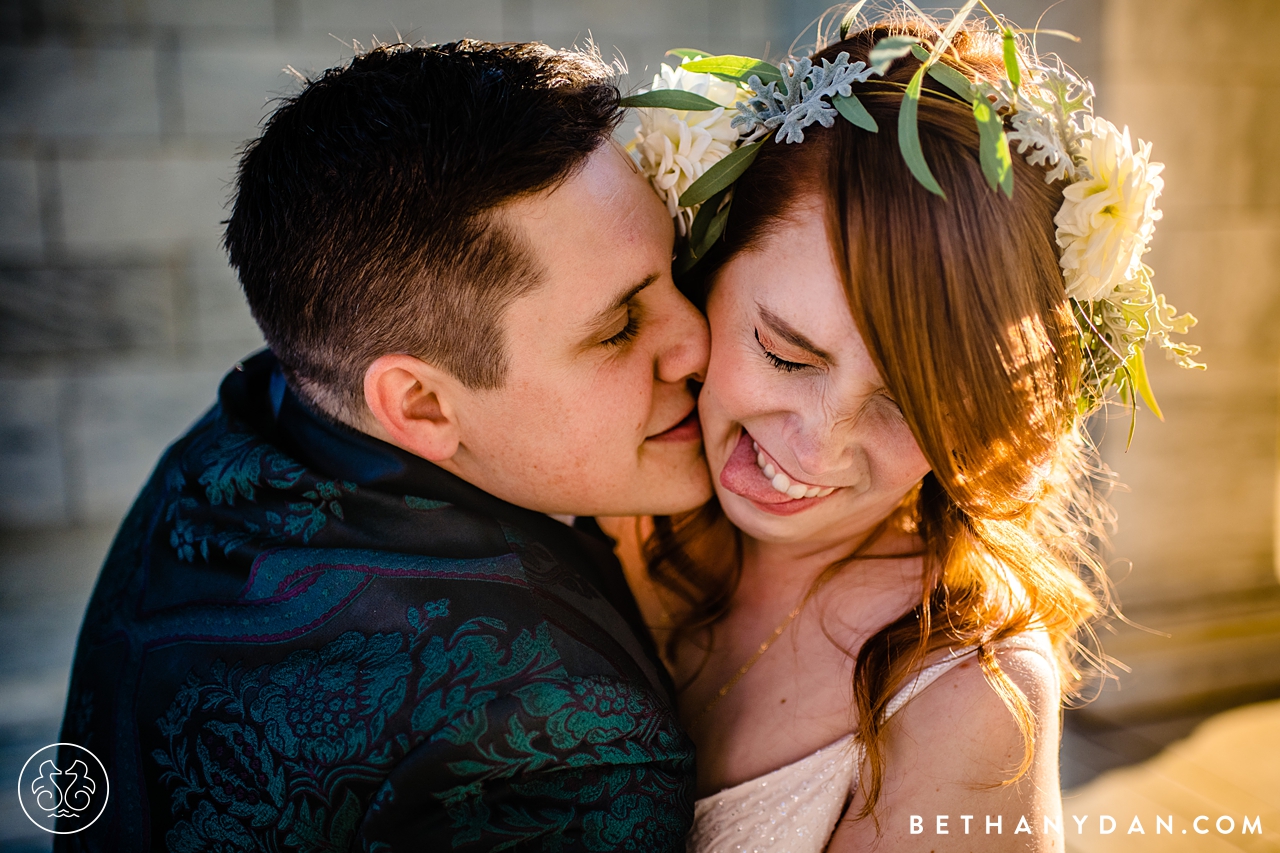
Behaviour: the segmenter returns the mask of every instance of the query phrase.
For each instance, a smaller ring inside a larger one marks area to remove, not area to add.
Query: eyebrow
[[[825,362],[832,363],[836,360],[831,354],[814,343],[785,320],[757,302],[757,308],[761,318],[771,331],[793,346],[806,351]]]
[[[613,313],[627,304],[643,290],[658,280],[660,274],[656,272],[650,274],[627,290],[605,309],[598,313],[592,323],[592,327],[604,325]]]

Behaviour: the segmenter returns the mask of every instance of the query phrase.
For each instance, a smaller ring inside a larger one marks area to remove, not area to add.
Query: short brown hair
[[[382,45],[318,76],[274,111],[260,137],[248,145],[240,162],[233,208],[224,241],[255,318],[297,391],[326,413],[349,421],[363,410],[363,372],[373,360],[386,353],[409,353],[439,366],[471,387],[493,388],[502,384],[506,365],[500,319],[511,300],[539,284],[541,269],[516,233],[495,223],[492,213],[505,203],[551,188],[572,175],[611,134],[621,115],[611,69],[594,55],[528,43],[499,44],[468,40],[437,46]]]

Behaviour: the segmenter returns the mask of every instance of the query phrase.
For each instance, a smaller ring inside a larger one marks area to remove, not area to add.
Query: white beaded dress
[[[687,853],[822,853],[856,785],[864,747],[852,733],[791,764],[696,801],[694,825],[687,841]],[[886,719],[902,708],[908,701],[953,667],[977,653],[974,647],[923,669],[896,694],[885,709]],[[1024,635],[998,643],[998,648],[1026,647],[1051,657],[1047,637]]]

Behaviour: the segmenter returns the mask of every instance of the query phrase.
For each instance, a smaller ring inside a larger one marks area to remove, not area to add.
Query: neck
[[[742,583],[744,587],[768,590],[770,595],[795,593],[801,594],[810,587],[820,574],[833,564],[849,556],[865,545],[881,526],[876,523],[833,541],[768,542],[744,535],[743,546]],[[902,549],[896,546],[901,534],[891,532],[879,538],[894,552]],[[875,551],[883,550],[877,543],[870,546]]]

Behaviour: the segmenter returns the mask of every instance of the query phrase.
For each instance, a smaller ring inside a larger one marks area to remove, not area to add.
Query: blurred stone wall
[[[1090,711],[1127,720],[1168,712],[1174,707],[1215,707],[1252,698],[1280,696],[1280,588],[1276,581],[1278,395],[1280,391],[1280,109],[1280,53],[1247,46],[1247,34],[1273,32],[1280,24],[1280,5],[1272,0],[1107,0],[1103,3],[1104,115],[1154,143],[1154,159],[1166,162],[1162,220],[1148,260],[1171,303],[1201,319],[1187,339],[1204,346],[1205,373],[1181,371],[1158,356],[1149,359],[1151,378],[1167,421],[1140,412],[1131,450],[1124,452],[1127,418],[1110,422],[1104,456],[1128,488],[1113,498],[1120,522],[1113,553],[1133,561],[1131,572],[1118,563],[1119,591],[1127,616],[1148,630],[1119,626],[1119,635],[1103,638],[1107,650],[1132,668]]]
[[[349,58],[351,40],[449,40],[469,34],[494,40],[535,38],[566,47],[594,34],[606,53],[624,56],[641,82],[673,43],[759,50],[809,14],[804,5],[761,0],[647,3],[642,15],[629,3],[510,0],[341,2],[336,0],[2,0],[0,7],[0,416],[0,528],[48,528],[112,522],[120,518],[161,450],[212,402],[218,379],[235,361],[262,343],[218,243],[237,151],[254,134],[273,97],[295,91],[297,84],[285,66],[310,74]]]

